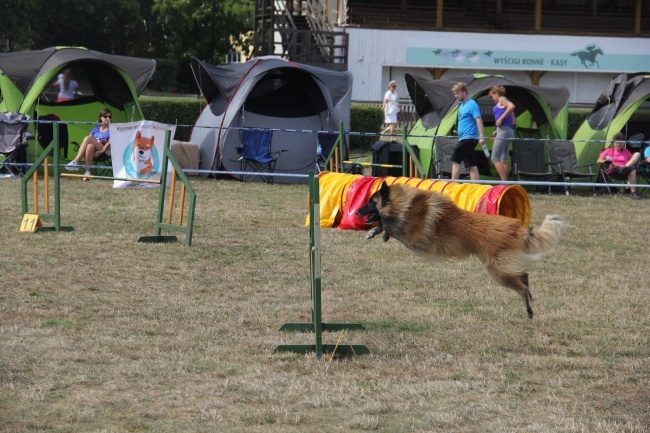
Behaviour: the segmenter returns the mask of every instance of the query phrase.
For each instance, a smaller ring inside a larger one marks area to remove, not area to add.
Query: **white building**
[[[470,73],[481,73],[502,75],[520,83],[531,84],[535,78],[540,86],[566,86],[571,94],[570,104],[593,104],[615,75],[622,72],[639,72],[650,71],[650,39],[644,38],[544,35],[393,30],[357,28],[345,28],[349,36],[348,69],[354,75],[353,101],[380,101],[391,79],[398,82],[398,93],[402,99],[408,98],[403,75],[407,73],[432,78],[437,73],[445,77]]]

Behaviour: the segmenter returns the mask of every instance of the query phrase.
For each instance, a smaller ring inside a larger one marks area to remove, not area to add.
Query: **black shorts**
[[[451,157],[451,161],[458,164],[465,163],[466,168],[474,167],[478,165],[477,164],[475,149],[478,143],[478,139],[463,139],[458,142]]]
[[[636,166],[626,166],[624,167],[618,167],[611,170],[607,173],[609,176],[615,179],[620,180],[627,180],[629,176],[629,175],[632,171],[636,170]]]

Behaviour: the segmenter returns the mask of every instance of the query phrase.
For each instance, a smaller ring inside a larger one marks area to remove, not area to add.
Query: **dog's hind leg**
[[[520,277],[520,280],[527,288],[530,300],[532,301],[533,297],[532,298],[532,293],[530,290],[529,279],[529,275],[527,272]]]
[[[533,318],[533,311],[531,305],[532,297],[527,284],[528,280],[528,274],[526,273],[519,277],[501,274],[496,267],[488,265],[487,268],[488,272],[493,279],[500,284],[517,292],[521,296],[525,303],[527,314],[530,320]]]

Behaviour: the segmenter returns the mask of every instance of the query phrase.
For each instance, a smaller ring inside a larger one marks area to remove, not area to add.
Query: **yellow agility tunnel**
[[[497,185],[493,186],[468,183],[460,183],[437,179],[426,179],[403,177],[375,177],[329,172],[319,173],[320,213],[320,224],[322,228],[335,227],[341,229],[362,230],[366,228],[365,218],[361,218],[356,215],[357,210],[367,202],[370,196],[380,188],[382,181],[386,181],[388,185],[403,184],[416,188],[433,191],[446,195],[459,207],[472,212],[510,217],[520,220],[527,227],[530,221],[530,203],[526,191],[518,185]]]

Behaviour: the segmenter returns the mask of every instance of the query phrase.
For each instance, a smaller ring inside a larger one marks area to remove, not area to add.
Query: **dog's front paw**
[[[368,231],[368,232],[366,235],[366,239],[369,240],[373,238],[378,234],[379,234],[379,231],[376,227],[372,229]]]

